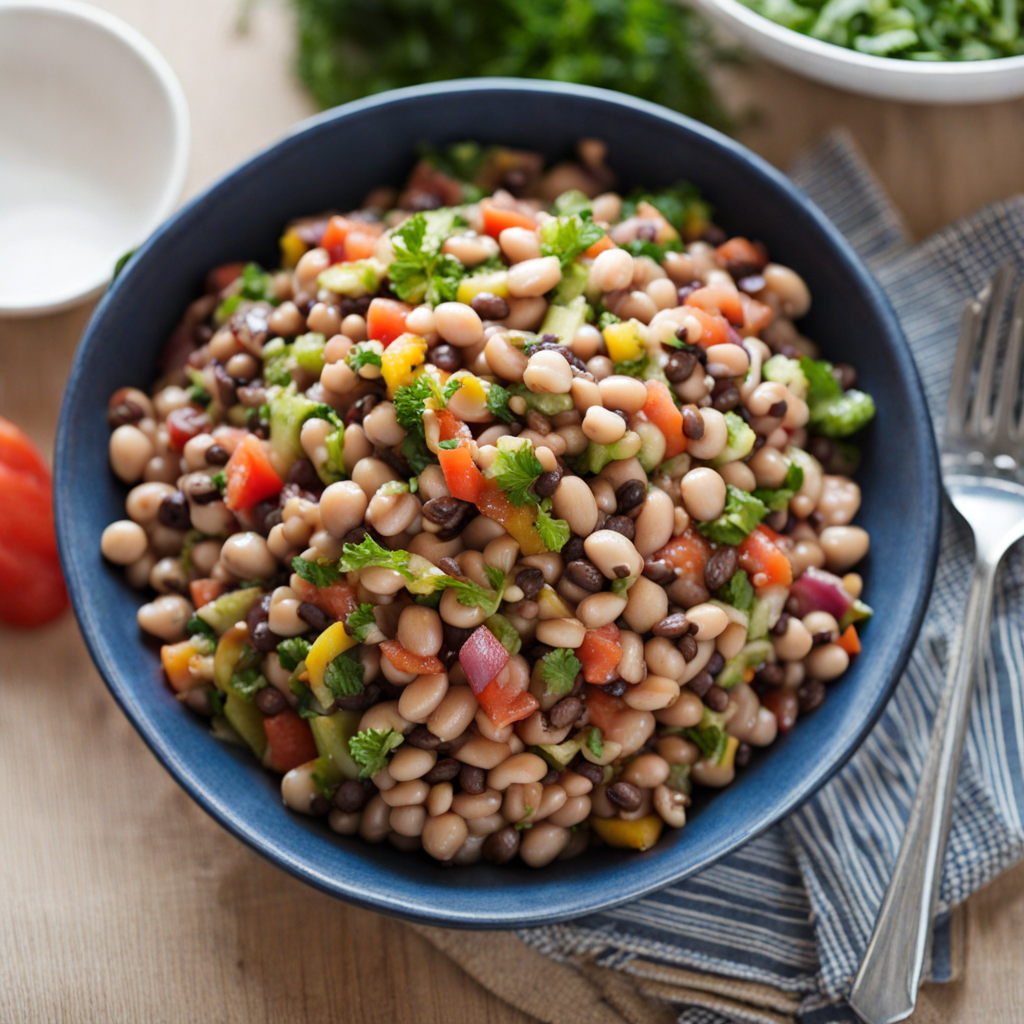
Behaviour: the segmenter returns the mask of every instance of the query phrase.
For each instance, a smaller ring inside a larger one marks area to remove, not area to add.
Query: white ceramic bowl
[[[189,145],[189,117],[183,90],[167,63],[143,36],[108,13],[67,0],[0,0],[0,315],[34,315],[63,309],[94,295],[109,282],[116,260],[139,243],[173,210],[186,179]]]
[[[972,62],[926,62],[873,56],[818,40],[779,25],[756,13],[737,0],[696,0],[697,5],[708,17],[762,56],[795,72],[841,89],[901,101],[927,103],[975,103],[1002,100],[1024,95],[1024,56]]]

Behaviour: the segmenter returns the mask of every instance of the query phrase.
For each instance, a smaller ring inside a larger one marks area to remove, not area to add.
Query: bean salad
[[[137,588],[157,593],[137,611],[141,630],[158,639],[165,678],[181,703],[280,775],[284,804],[341,832],[456,864],[520,860],[536,868],[599,844],[643,850],[685,824],[693,787],[724,788],[764,748],[819,706],[860,649],[859,629],[871,615],[856,568],[869,550],[868,532],[852,523],[860,504],[854,436],[875,414],[850,365],[831,365],[796,325],[811,306],[810,290],[796,270],[774,263],[761,242],[725,235],[693,186],[618,192],[600,140],[582,140],[575,159],[547,167],[537,153],[465,143],[423,153],[403,188],[377,188],[358,210],[305,217],[284,226],[279,270],[239,262],[216,267],[168,340],[153,389],[120,388],[109,401],[111,469],[128,487],[125,517],[102,532],[101,553]]]

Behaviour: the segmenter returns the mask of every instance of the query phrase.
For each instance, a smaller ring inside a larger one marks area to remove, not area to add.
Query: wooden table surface
[[[96,673],[71,617],[36,635],[0,631],[0,1005],[0,1022],[265,1022],[307,1024],[323,1021],[524,1024],[529,1019],[489,994],[403,924],[333,901],[268,865],[204,815],[157,764],[112,701]],[[1019,187],[1024,159],[1024,102],[962,109],[902,106],[842,94],[756,63],[723,75],[727,95],[738,110],[756,102],[756,116],[741,132],[742,139],[780,166],[823,132],[841,124],[851,130],[918,237]],[[189,194],[277,136],[313,108],[290,74],[291,32],[286,12],[271,2],[257,7],[247,36],[234,31],[238,0],[100,0],[105,7],[141,29],[170,60],[188,95],[194,125]],[[964,978],[954,985],[926,989],[921,1002],[953,1024],[1000,1024],[1021,1019],[1024,1008],[1024,865],[976,896],[968,904],[968,960]],[[0,413],[23,425],[46,451],[51,451],[63,384],[87,308],[47,319],[0,322]]]

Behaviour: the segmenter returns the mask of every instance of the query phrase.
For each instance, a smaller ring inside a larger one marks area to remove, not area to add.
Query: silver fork
[[[1016,276],[1012,261],[1003,265],[976,300],[969,303],[963,315],[950,395],[942,451],[942,480],[952,504],[971,527],[975,542],[975,563],[963,626],[945,682],[925,763],[895,868],[870,941],[851,990],[850,1004],[867,1024],[888,1024],[905,1019],[913,1012],[923,969],[930,957],[932,925],[975,674],[988,641],[994,581],[1002,556],[1024,533],[1024,428],[1016,414],[1018,376],[1024,340],[1024,284],[1016,291],[999,382],[995,379],[1003,332],[1001,328]]]

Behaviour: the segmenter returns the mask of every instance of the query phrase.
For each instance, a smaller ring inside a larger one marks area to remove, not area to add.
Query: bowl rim
[[[293,857],[279,844],[260,838],[247,820],[232,809],[231,802],[207,793],[171,744],[166,744],[137,703],[132,682],[119,676],[115,654],[102,639],[102,622],[88,600],[88,569],[72,542],[75,520],[73,502],[63,499],[73,428],[70,396],[78,389],[99,324],[121,289],[130,287],[130,266],[113,284],[94,311],[82,337],[65,389],[55,451],[55,518],[58,548],[73,607],[91,656],[109,690],[154,755],[182,787],[217,822],[267,860],[318,889],[362,907],[420,923],[466,928],[514,928],[551,924],[613,908],[680,881],[737,849],[795,810],[841,768],[859,746],[884,709],[908,661],[927,609],[938,556],[941,502],[937,450],[921,382],[899,321],[884,292],[840,232],[796,185],[765,160],[716,130],[658,105],[612,91],[567,83],[509,78],[489,78],[430,83],[379,94],[320,113],[293,126],[287,133],[223,176],[181,208],[140,247],[140,256],[215,200],[220,189],[271,164],[280,145],[295,136],[322,130],[336,121],[411,100],[479,91],[557,94],[614,104],[631,112],[701,136],[750,165],[788,195],[832,242],[839,260],[896,341],[893,354],[910,384],[909,402],[920,421],[930,425],[920,456],[926,487],[916,528],[928,541],[925,571],[910,614],[911,628],[899,639],[891,677],[857,726],[846,749],[832,761],[812,766],[790,797],[724,843],[712,858],[682,869],[668,858],[647,863],[646,869],[618,879],[615,886],[572,888],[572,898],[563,897],[544,907],[527,907],[512,899],[486,913],[437,907],[427,898],[413,899],[327,874],[306,859]]]
[[[163,188],[151,214],[139,223],[137,232],[139,247],[154,230],[164,222],[174,209],[183,191],[188,172],[191,144],[191,122],[187,100],[182,86],[169,63],[155,46],[138,30],[113,14],[77,0],[0,0],[0,18],[16,12],[28,12],[51,16],[61,20],[84,23],[104,31],[137,56],[158,85],[169,106],[174,138],[172,153]],[[98,272],[90,283],[49,302],[0,302],[0,317],[33,317],[64,311],[99,295],[112,276],[113,266]]]
[[[975,81],[1000,77],[1024,70],[1024,55],[975,61],[917,61],[868,54],[821,40],[782,25],[751,9],[739,0],[697,0],[701,6],[717,9],[731,21],[738,22],[755,33],[768,37],[780,45],[816,58],[836,61],[865,72],[883,72],[901,77],[906,81],[947,76]]]

